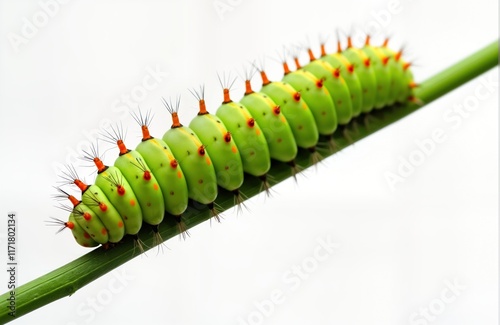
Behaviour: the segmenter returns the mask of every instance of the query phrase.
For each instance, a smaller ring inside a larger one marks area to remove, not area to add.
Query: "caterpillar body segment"
[[[217,180],[214,167],[210,157],[204,146],[193,130],[182,125],[179,121],[177,113],[179,102],[175,108],[164,100],[165,105],[171,114],[173,122],[172,127],[164,134],[163,139],[167,144],[176,158],[185,174],[188,188],[188,197],[196,201],[208,205],[211,209],[214,215],[218,215],[213,207],[213,203],[217,196]]]
[[[154,226],[159,224],[163,220],[165,208],[162,191],[155,177],[145,160],[139,152],[135,150],[130,150],[121,148],[119,157],[115,161],[114,166],[119,169],[127,180],[136,196],[141,209],[144,222]],[[118,139],[119,146],[124,145],[122,141]]]
[[[72,203],[72,207],[64,205],[58,206],[62,209],[70,213],[70,217],[85,231],[88,236],[99,244],[106,244],[109,240],[108,231],[98,216],[87,206],[79,200],[72,195],[71,195],[60,188],[56,188],[61,194],[55,197],[66,198]],[[57,219],[54,220],[58,221]]]
[[[343,125],[347,124],[352,119],[353,115],[352,105],[350,92],[347,84],[341,74],[341,68],[339,67],[333,68],[328,62],[321,60],[315,60],[306,65],[302,69],[312,74],[317,78],[323,80],[323,85],[325,86],[329,93],[335,106],[338,124]]]
[[[143,219],[142,210],[138,203],[138,200],[132,188],[120,170],[120,169],[114,166],[104,166],[99,159],[96,164],[102,164],[103,168],[99,170],[96,178],[95,183],[103,192],[122,217],[125,227],[125,233],[127,234],[134,235],[138,233],[142,226]]]
[[[318,129],[315,122],[314,117],[306,102],[302,99],[301,94],[290,85],[282,81],[276,82],[270,82],[267,78],[266,73],[262,70],[260,71],[263,83],[262,87],[260,91],[270,97],[275,103],[279,105],[290,126],[298,147],[301,147],[307,149],[314,149],[318,142],[319,138]]]
[[[363,99],[363,95],[360,81],[356,72],[353,64],[348,61],[341,53],[334,53],[326,54],[324,47],[324,44],[321,44],[321,49],[322,55],[319,60],[329,63],[332,67],[336,67],[340,68],[340,75],[344,80],[349,90],[352,108],[352,117],[357,117],[362,113]]]
[[[257,123],[261,128],[266,140],[271,158],[282,162],[289,163],[293,162],[298,152],[297,145],[290,126],[280,107],[267,95],[260,92],[255,92],[251,89],[250,78],[246,78],[246,91],[244,96],[239,102],[245,106],[254,118]]]
[[[99,218],[107,231],[108,235],[108,241],[112,243],[117,243],[124,238],[125,232],[124,221],[119,213],[109,200],[101,189],[96,185],[87,185],[78,180],[75,180],[75,184],[82,190],[82,201],[84,205],[89,207]]]
[[[366,54],[370,61],[371,69],[372,67],[376,80],[376,87],[374,108],[380,109],[386,106],[389,101],[389,95],[391,79],[390,70],[388,66],[389,57],[387,57],[379,47],[375,47],[369,44],[370,39],[371,38],[367,37],[365,46],[360,49]]]
[[[216,112],[217,117],[220,118],[231,134],[239,150],[244,171],[249,174],[258,177],[262,177],[266,175],[269,170],[271,165],[269,148],[264,134],[259,125],[244,105],[231,100],[228,87],[223,89],[224,96],[224,100],[218,108]]]
[[[327,89],[323,84],[323,80],[319,79],[309,72],[300,69],[293,72],[287,72],[281,80],[287,83],[300,93],[313,115],[319,134],[329,136],[333,134],[337,127],[337,117],[335,107],[331,96]]]
[[[200,111],[196,117],[192,119],[189,126],[198,136],[210,155],[215,171],[217,178],[217,184],[221,187],[229,191],[234,191],[236,194],[243,183],[244,177],[243,165],[239,150],[232,135],[218,116],[209,113],[206,109],[203,92],[196,95],[199,102]]]
[[[361,50],[352,46],[351,39],[348,37],[348,46],[341,54],[353,65],[361,85],[363,97],[362,113],[368,113],[375,107],[377,83],[374,71],[371,67],[371,63],[369,57]]]
[[[47,222],[50,225],[56,226],[60,226],[60,229],[56,232],[58,233],[62,231],[67,228],[71,230],[73,237],[77,243],[83,247],[89,248],[97,246],[101,244],[95,241],[91,237],[76,221],[73,213],[70,213],[67,223],[59,219],[53,218]]]

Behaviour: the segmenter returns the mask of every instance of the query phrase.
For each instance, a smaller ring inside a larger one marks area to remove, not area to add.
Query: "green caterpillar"
[[[337,53],[326,53],[324,43],[321,44],[321,55],[317,59],[309,48],[310,62],[302,66],[295,55],[296,70],[292,72],[284,58],[283,63],[284,75],[282,81],[270,81],[262,67],[258,68],[262,81],[262,88],[256,92],[251,87],[252,72],[245,76],[245,94],[238,103],[230,98],[230,85],[221,83],[223,90],[223,101],[213,115],[208,112],[204,99],[204,88],[192,92],[199,104],[199,112],[186,127],[181,124],[178,115],[180,99],[174,104],[163,99],[163,103],[172,116],[172,127],[159,139],[151,136],[148,129],[150,114],[132,114],[142,131],[142,140],[135,150],[128,150],[123,141],[123,133],[120,128],[113,128],[104,134],[105,140],[116,143],[120,153],[113,166],[105,166],[98,156],[97,149],[86,155],[86,159],[94,161],[98,174],[94,185],[87,185],[80,180],[72,168],[65,175],[66,179],[79,187],[82,192],[82,203],[61,189],[61,196],[68,198],[74,206],[65,208],[70,214],[68,221],[54,221],[63,228],[70,228],[78,244],[89,247],[110,243],[117,243],[127,234],[136,237],[144,222],[153,227],[156,241],[160,243],[158,228],[165,217],[176,219],[179,234],[185,236],[187,232],[182,220],[189,199],[207,206],[216,220],[220,221],[215,201],[220,190],[231,191],[235,196],[235,204],[241,204],[244,196],[240,189],[245,177],[259,177],[266,191],[269,187],[267,176],[272,159],[291,165],[293,176],[299,169],[295,162],[299,147],[310,151],[313,163],[321,159],[317,151],[320,139],[326,139],[333,148],[332,134],[339,128],[344,128],[355,118],[369,115],[372,110],[416,100],[413,95],[414,82],[409,63],[402,60],[402,52],[389,49],[387,40],[380,46],[372,45],[368,36],[362,48],[354,47],[349,36],[345,50],[337,41]]]

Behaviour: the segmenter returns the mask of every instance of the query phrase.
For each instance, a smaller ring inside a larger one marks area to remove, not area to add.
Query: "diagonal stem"
[[[123,243],[109,250],[98,248],[67,264],[55,270],[17,288],[15,294],[16,317],[21,316],[63,297],[71,295],[79,289],[135,257],[133,240],[127,238]],[[489,45],[425,81],[416,89],[415,94],[423,103],[427,104],[443,95],[498,65],[498,39]],[[419,109],[424,105],[409,104],[402,106],[393,107],[375,111],[371,114],[374,118],[368,129],[361,121],[357,124],[355,132],[352,128],[346,129],[352,141],[357,141],[406,116]],[[205,206],[190,205],[184,216],[187,229],[210,219],[210,213]],[[290,177],[290,170],[287,165],[273,161],[273,165],[269,174],[278,183]],[[9,315],[10,292],[0,295],[0,323],[12,321],[15,317]],[[241,189],[249,198],[260,192],[261,181],[255,178],[247,177]],[[168,218],[162,223],[160,233],[164,240],[177,236],[177,227],[175,221]],[[217,203],[223,211],[234,206],[233,194],[222,191],[217,198]],[[141,239],[148,247],[152,247],[153,239],[149,229],[142,229],[139,235]],[[308,151],[300,151],[296,161],[301,165],[307,167],[311,165]],[[345,139],[343,132],[339,131],[334,136],[334,140],[341,149],[352,144]],[[334,153],[324,153],[325,157]]]

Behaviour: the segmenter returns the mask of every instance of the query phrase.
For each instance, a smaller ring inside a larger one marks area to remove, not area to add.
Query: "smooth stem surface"
[[[109,250],[98,248],[75,260],[51,272],[17,288],[15,294],[16,318],[63,297],[71,295],[79,289],[101,276],[139,255],[138,251],[134,249],[134,242],[128,237],[123,243]],[[498,40],[422,83],[415,91],[415,95],[425,104],[430,102],[485,72],[498,64]],[[356,121],[356,129],[352,128],[353,123],[346,129],[353,143],[410,114],[423,106],[410,103],[404,106],[391,107],[372,112],[368,129],[361,118]],[[187,228],[190,228],[210,218],[210,213],[205,206],[190,205],[184,215]],[[272,167],[269,173],[277,183],[290,177],[290,166],[273,161]],[[5,323],[16,319],[9,315],[9,302],[10,292],[0,295],[0,322]],[[260,192],[261,181],[255,178],[247,177],[241,189],[249,198]],[[164,240],[177,236],[176,222],[167,217],[160,227],[160,233]],[[234,206],[232,193],[221,191],[216,201],[223,211]],[[296,162],[302,166],[307,167],[311,165],[309,152],[300,150]],[[337,151],[351,144],[345,138],[341,129],[334,136],[334,140],[339,147]],[[152,247],[152,238],[150,229],[141,229],[140,238],[148,247]],[[333,154],[333,152],[324,153],[320,153],[325,157]]]

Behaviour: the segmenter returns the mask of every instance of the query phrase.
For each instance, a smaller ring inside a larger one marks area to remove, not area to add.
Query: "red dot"
[[[143,175],[144,180],[149,181],[151,179],[151,175],[150,171],[146,170]]]
[[[248,118],[247,125],[252,128],[253,126],[254,128],[255,122],[254,118],[250,118],[249,120]]]
[[[175,169],[176,168],[178,167],[178,163],[174,158],[172,161],[171,159],[170,166]]]
[[[90,213],[86,212],[83,214],[84,219],[87,221],[91,220],[92,217],[91,217]]]
[[[224,141],[227,143],[229,143],[231,140],[231,136],[230,132],[227,132],[224,137]]]
[[[279,115],[280,113],[280,106],[278,105],[273,108],[273,112],[275,115]]]
[[[297,93],[294,93],[293,97],[295,101],[299,102],[301,98],[301,96],[299,92],[295,92]]]
[[[122,196],[125,194],[125,189],[122,185],[118,185],[117,188],[118,193],[121,197]]]
[[[205,150],[203,145],[198,148],[198,153],[200,156],[204,156],[205,154]]]
[[[107,211],[108,208],[106,204],[101,202],[100,204],[99,202],[99,206],[100,210],[104,212]]]

